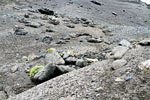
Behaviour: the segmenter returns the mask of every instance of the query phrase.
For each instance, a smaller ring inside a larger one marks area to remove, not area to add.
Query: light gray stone
[[[146,61],[141,62],[138,67],[140,70],[146,70],[144,71],[149,70],[150,70],[150,60],[146,60]]]
[[[7,95],[4,91],[0,91],[0,100],[4,100],[7,99],[8,96]]]
[[[57,100],[76,100],[76,98],[74,97],[62,97]]]
[[[82,59],[78,59],[76,62],[76,66],[81,67],[87,66],[86,65],[86,61],[85,61]]]
[[[60,23],[61,22],[56,19],[54,19],[50,18],[49,21],[49,23],[55,25],[59,25]]]
[[[120,41],[119,45],[124,46],[130,48],[132,48],[133,47],[129,41],[122,39],[124,40]]]
[[[16,65],[12,67],[11,70],[12,73],[16,72],[18,69],[19,65]]]
[[[145,39],[139,42],[139,44],[145,46],[146,45],[150,45],[150,38],[145,38]]]
[[[116,47],[112,50],[112,52],[114,55],[114,59],[121,59],[128,50],[129,48],[128,47],[118,46]]]
[[[7,95],[11,96],[15,96],[15,92],[10,86],[6,86],[5,89],[5,90],[7,93]]]
[[[65,62],[62,57],[57,53],[59,52],[52,52],[54,53],[50,53],[46,54],[45,58],[47,65],[48,63],[59,64],[65,64]]]
[[[116,60],[112,63],[112,67],[115,69],[118,69],[127,64],[127,61],[123,59],[119,59],[121,60]]]
[[[35,28],[38,28],[42,26],[40,23],[36,22],[31,22],[25,25],[28,26]]]

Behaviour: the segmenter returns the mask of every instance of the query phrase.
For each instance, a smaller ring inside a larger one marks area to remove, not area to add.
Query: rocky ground
[[[150,90],[149,86],[150,80],[149,74],[150,72],[150,62],[149,58],[150,52],[150,31],[149,27],[150,23],[150,11],[145,3],[134,0],[82,0],[57,0],[25,1],[5,1],[1,2],[0,11],[0,90],[0,100],[8,99],[9,100],[149,100],[150,98],[149,94]]]

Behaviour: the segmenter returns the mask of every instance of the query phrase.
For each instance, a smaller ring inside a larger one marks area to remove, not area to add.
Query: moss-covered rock
[[[43,69],[44,66],[39,66],[37,65],[35,66],[31,69],[29,74],[30,78],[33,78],[35,74],[39,72],[39,71]]]
[[[43,69],[38,72],[31,78],[33,82],[38,83],[40,83],[48,80],[61,74],[58,74],[58,72],[56,72],[56,65],[54,64],[50,64],[52,63],[46,65],[46,67],[45,65]]]

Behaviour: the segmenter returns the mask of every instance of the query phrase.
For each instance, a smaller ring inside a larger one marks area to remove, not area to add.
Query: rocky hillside
[[[138,0],[43,0],[39,1],[37,0],[29,1],[20,0],[18,1],[5,1],[1,2],[0,11],[0,90],[0,100],[8,99],[9,100],[149,100],[150,86],[149,88],[150,78],[150,56],[149,58],[150,52],[150,11],[145,3]]]

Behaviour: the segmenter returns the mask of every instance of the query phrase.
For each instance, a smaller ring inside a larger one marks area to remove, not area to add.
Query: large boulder
[[[44,67],[42,68],[44,69],[42,69],[33,76],[30,78],[35,82],[43,82],[48,80],[54,77],[55,75],[54,74],[56,67],[56,65],[49,63],[51,64],[49,64]]]
[[[40,83],[48,80],[57,76],[70,72],[76,69],[73,68],[68,66],[61,65],[57,65],[57,66],[54,64],[49,64],[47,65],[41,69],[33,75],[32,74],[32,78],[30,74],[30,78],[31,78],[33,82]]]

